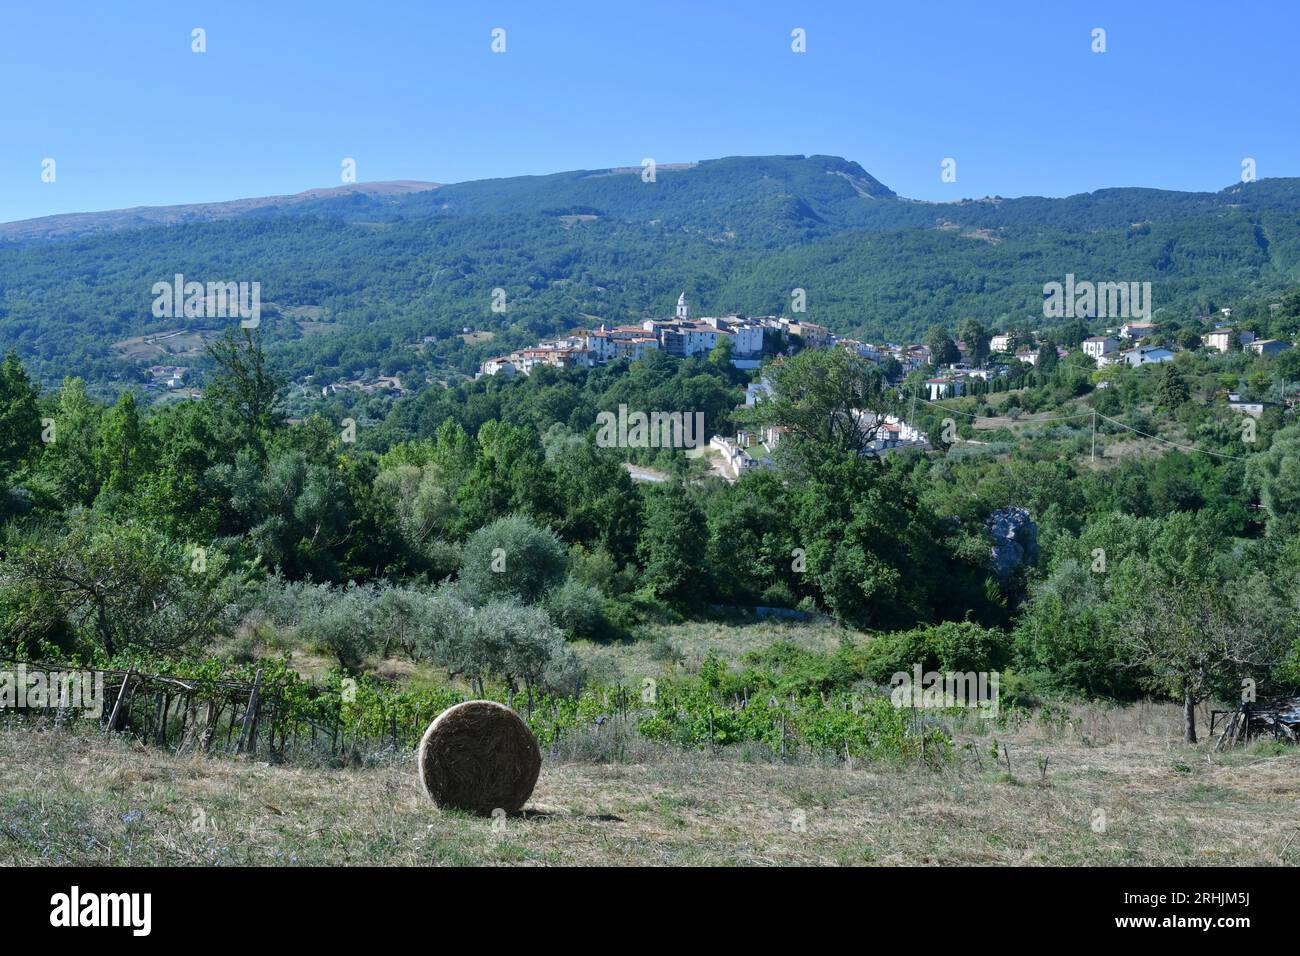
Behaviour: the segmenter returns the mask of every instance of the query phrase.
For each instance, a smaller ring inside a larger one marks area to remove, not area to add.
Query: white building
[[[1172,361],[1175,357],[1173,352],[1163,347],[1145,346],[1140,346],[1120,353],[1121,359],[1132,368],[1148,364],[1154,364]]]
[[[944,398],[963,396],[965,384],[964,379],[952,377],[938,377],[929,379],[925,382],[931,401],[937,401]]]
[[[1208,347],[1214,348],[1225,354],[1231,349],[1234,334],[1237,342],[1244,346],[1254,341],[1253,333],[1246,331],[1239,331],[1230,326],[1224,326],[1202,336],[1203,343]]]
[[[703,324],[727,333],[731,336],[733,356],[748,357],[762,354],[764,329],[761,325],[744,320],[737,316],[726,317],[706,317],[700,320]]]
[[[1154,333],[1156,328],[1155,323],[1149,322],[1129,322],[1120,327],[1120,337],[1132,340],[1141,339]]]
[[[1099,361],[1108,354],[1117,351],[1119,343],[1116,339],[1110,336],[1094,336],[1083,340],[1082,349],[1084,353],[1095,360]]]
[[[864,432],[873,432],[873,439],[867,450],[876,453],[907,447],[928,447],[928,440],[925,434],[896,416],[885,415],[872,411],[855,411],[854,415]]]
[[[1258,355],[1265,356],[1271,356],[1279,353],[1292,347],[1290,343],[1282,340],[1274,339],[1266,339],[1262,340],[1257,340],[1247,343],[1246,348]]]
[[[753,383],[749,383],[746,388],[746,392],[745,405],[751,407],[768,398],[773,394],[773,388],[769,382],[764,379],[759,382]]]
[[[519,371],[508,357],[503,356],[488,359],[480,365],[480,375],[495,375],[503,372],[507,377],[513,376]]]

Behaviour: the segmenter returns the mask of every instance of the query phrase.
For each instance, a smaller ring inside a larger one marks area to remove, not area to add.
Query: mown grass
[[[1178,741],[1180,715],[1175,707],[1140,705],[1127,708],[1072,708],[1067,721],[1052,726],[1030,720],[1004,731],[957,728],[958,758],[944,771],[869,764],[744,762],[733,752],[637,751],[633,762],[546,760],[534,795],[523,813],[494,826],[493,821],[437,811],[421,793],[408,759],[374,767],[329,769],[269,765],[226,758],[178,757],[86,729],[0,724],[0,864],[101,865],[535,865],[539,864],[686,865],[932,865],[973,864],[1296,865],[1300,857],[1300,754],[1269,743],[1218,755],[1209,744],[1187,749]],[[1012,770],[991,757],[991,737],[1010,753]]]

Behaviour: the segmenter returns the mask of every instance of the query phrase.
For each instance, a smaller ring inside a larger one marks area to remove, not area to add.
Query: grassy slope
[[[495,832],[491,821],[438,812],[421,795],[407,754],[382,767],[324,770],[167,755],[129,742],[64,731],[0,727],[0,865],[9,864],[627,864],[1293,864],[1300,863],[1296,805],[1300,797],[1300,754],[1265,747],[1221,756],[1205,745],[1188,751],[1177,742],[1179,716],[1174,708],[1139,706],[1120,711],[1079,710],[1061,733],[1033,725],[996,737],[1010,749],[1014,779],[991,761],[987,734],[966,738],[973,746],[953,769],[939,774],[898,767],[786,766],[699,754],[643,753],[636,764],[548,759],[527,811]],[[1094,833],[1090,825],[1098,808],[1108,815],[1105,833]],[[1047,786],[1039,786],[1039,758],[1048,758]],[[801,810],[806,815],[806,833],[790,823]]]

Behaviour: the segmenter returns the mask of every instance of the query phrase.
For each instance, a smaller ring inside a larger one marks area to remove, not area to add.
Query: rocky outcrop
[[[1030,517],[1028,510],[1020,507],[1009,507],[993,511],[985,520],[985,526],[993,541],[991,552],[991,567],[1001,580],[1006,581],[1020,566],[1036,564],[1038,557],[1037,527]]]

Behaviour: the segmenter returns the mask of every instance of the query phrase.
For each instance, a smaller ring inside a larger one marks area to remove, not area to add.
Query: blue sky
[[[586,3],[303,2],[82,0],[58,4],[9,3],[0,24],[0,221],[67,212],[269,195],[338,184],[342,158],[355,157],[359,180],[420,179],[442,182],[640,163],[645,156],[669,163],[738,154],[823,153],[846,156],[904,196],[936,200],[989,195],[1063,195],[1122,184],[1215,191],[1239,179],[1243,157],[1256,159],[1259,177],[1300,175],[1296,55],[1300,5],[1292,2],[945,2],[604,2]],[[940,182],[940,163],[948,156],[957,160],[957,182]],[[206,29],[207,53],[191,53],[191,29]],[[791,29],[806,29],[807,53],[791,52]],[[506,53],[491,53],[491,30],[506,29]],[[1107,52],[1093,54],[1091,31],[1105,28]],[[56,160],[56,182],[41,182],[42,160]]]

